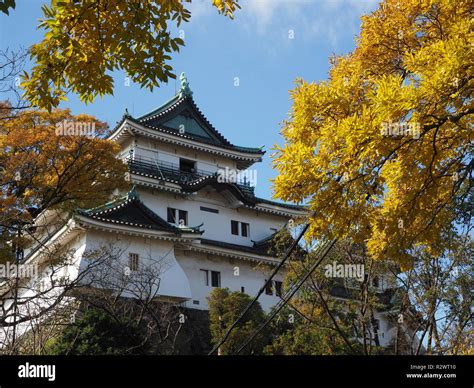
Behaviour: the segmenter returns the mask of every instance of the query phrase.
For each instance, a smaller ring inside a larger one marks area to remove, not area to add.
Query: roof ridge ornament
[[[187,80],[186,76],[184,72],[183,71],[180,75],[180,84],[181,82],[179,94],[181,98],[188,97],[192,97],[193,93],[190,88],[189,86],[189,82]]]

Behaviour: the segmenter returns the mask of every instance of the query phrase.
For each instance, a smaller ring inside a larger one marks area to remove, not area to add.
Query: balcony
[[[152,176],[156,179],[163,180],[173,180],[182,183],[190,183],[198,179],[205,177],[210,177],[218,175],[217,171],[213,172],[197,169],[193,169],[189,171],[181,169],[179,165],[173,163],[155,160],[140,156],[137,158],[128,158],[127,161],[130,172],[144,173]],[[253,196],[254,194],[254,188],[248,180],[238,177],[233,183],[237,185],[241,191],[248,195]]]

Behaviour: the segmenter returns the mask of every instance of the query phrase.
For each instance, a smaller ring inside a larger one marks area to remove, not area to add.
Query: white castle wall
[[[224,156],[213,155],[202,151],[192,150],[174,145],[145,138],[136,139],[134,151],[136,160],[142,157],[146,160],[152,159],[162,161],[179,165],[179,157],[197,161],[196,168],[202,170],[212,172],[216,171],[220,168],[224,168],[226,167],[234,169],[236,168],[236,161],[223,157]]]
[[[72,298],[62,296],[64,292],[64,288],[60,286],[61,277],[73,281],[77,278],[78,270],[85,248],[85,235],[82,233],[76,233],[69,241],[65,241],[69,249],[70,254],[70,258],[67,263],[63,263],[52,268],[49,265],[44,268],[40,266],[41,270],[37,278],[30,279],[23,283],[23,279],[20,279],[21,283],[18,292],[17,316],[19,320],[23,320],[51,307],[62,297],[61,301],[57,306],[57,308],[62,308],[72,301]],[[48,319],[56,310],[56,308],[47,313],[42,315],[37,319],[29,319],[16,325],[15,329],[17,338],[29,331],[35,326]],[[4,347],[7,342],[11,341],[13,334],[13,326],[8,326],[4,327],[0,327],[0,348]],[[11,298],[3,301],[6,311],[10,310],[10,315],[14,300],[14,294]],[[25,265],[37,265],[37,261],[26,262]]]
[[[257,241],[266,238],[285,225],[287,221],[286,217],[274,215],[257,211],[252,209],[234,209],[226,207],[223,196],[220,194],[209,190],[209,195],[205,189],[202,194],[188,196],[185,200],[182,196],[173,194],[155,191],[153,195],[150,191],[139,190],[141,200],[158,215],[166,220],[168,207],[175,208],[188,211],[188,225],[194,226],[204,223],[202,228],[205,232],[203,238],[226,242],[240,245],[253,246],[252,240]],[[250,232],[248,237],[239,236],[231,234],[231,220],[239,221],[249,223],[250,227]],[[201,206],[213,208],[219,210],[218,214],[208,212],[200,210]]]
[[[104,247],[113,247],[112,251],[120,254],[118,260],[120,260],[124,273],[121,272],[120,266],[114,267],[114,270],[117,276],[122,276],[125,272],[128,265],[129,253],[135,253],[139,255],[139,265],[142,269],[154,265],[159,268],[156,274],[160,276],[158,294],[166,297],[184,299],[188,299],[192,297],[191,291],[188,279],[180,264],[176,261],[173,242],[141,237],[125,236],[115,235],[111,233],[93,231],[88,233],[87,240],[87,251],[99,250]],[[86,259],[81,263],[82,269],[87,268],[88,262]]]
[[[244,286],[244,292],[251,296],[255,295],[262,286],[267,278],[271,270],[268,266],[248,261],[218,257],[196,252],[179,251],[177,255],[178,260],[181,264],[190,282],[192,293],[192,300],[186,303],[187,307],[199,309],[208,309],[208,303],[207,298],[214,287],[205,284],[200,269],[211,270],[220,272],[221,280],[221,288],[227,288],[232,291],[241,291]],[[259,302],[264,310],[268,311],[279,301],[279,297],[275,296],[275,291],[273,296],[264,294],[259,298]],[[274,280],[282,280],[281,273]],[[200,302],[197,304],[193,301]]]

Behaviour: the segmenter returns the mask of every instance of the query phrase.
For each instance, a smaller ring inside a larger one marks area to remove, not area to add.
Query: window
[[[240,229],[240,235],[244,237],[249,237],[249,224],[247,223],[231,220],[231,233],[234,235],[239,235],[239,229]],[[239,228],[239,224],[240,224],[240,228]]]
[[[195,168],[195,162],[191,160],[179,158],[179,168],[181,172],[193,173],[196,171]]]
[[[249,233],[249,224],[247,223],[243,223],[242,221],[241,226],[241,235],[245,237],[248,237]]]
[[[265,290],[265,294],[268,295],[273,295],[273,289],[272,282],[268,282],[266,285]],[[267,282],[267,279],[264,281]]]
[[[219,212],[219,210],[215,209],[202,206],[200,208],[201,212],[202,211],[218,214]]]
[[[243,286],[241,286],[241,292],[244,293],[245,293],[245,287]]]
[[[201,269],[200,272],[201,280],[203,284],[207,286],[211,285],[213,287],[220,287],[221,283],[221,276],[220,272],[216,271],[212,271],[204,269]]]
[[[214,287],[220,287],[221,281],[220,272],[216,271],[211,271],[211,286]]]
[[[167,208],[167,221],[171,223],[176,224],[183,226],[189,225],[188,224],[188,212],[186,211],[173,208]]]
[[[232,220],[231,223],[231,233],[234,235],[239,235],[239,230],[238,225],[239,227],[238,223],[239,225],[238,221],[236,221]]]
[[[183,210],[179,210],[178,213],[179,214],[178,223],[179,225],[186,226],[188,223],[188,219],[187,221],[188,216],[188,212]]]
[[[265,294],[268,295],[282,297],[283,291],[283,283],[280,281],[270,281],[265,287]],[[264,281],[267,282],[267,280]]]
[[[129,267],[131,271],[138,271],[139,267],[139,254],[135,253],[129,253],[128,267]]]
[[[167,221],[174,224],[175,222],[175,213],[176,209],[171,208],[167,208]]]
[[[282,282],[280,281],[274,281],[275,289],[276,296],[281,297],[282,295]]]
[[[201,269],[200,272],[201,277],[203,285],[209,286],[209,271],[204,269]]]

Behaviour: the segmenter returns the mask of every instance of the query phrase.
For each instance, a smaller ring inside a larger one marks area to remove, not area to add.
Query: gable
[[[188,139],[222,148],[228,149],[249,155],[249,157],[238,157],[240,162],[238,168],[245,168],[257,161],[261,161],[261,157],[265,152],[261,147],[255,148],[238,146],[231,143],[218,131],[213,126],[197,106],[192,97],[192,93],[181,90],[179,94],[175,95],[171,100],[150,112],[135,119],[129,116],[123,116],[148,128],[170,134],[175,134],[184,139]]]
[[[184,111],[174,117],[173,117],[168,120],[164,121],[159,125],[167,129],[170,129],[175,131],[211,141],[220,142],[216,138],[212,136],[203,124],[188,111]]]
[[[151,127],[175,132],[202,141],[220,146],[232,146],[229,141],[218,132],[196,106],[194,102],[191,98],[185,98],[177,100],[169,106],[167,105],[147,115],[140,118],[139,121],[146,125]]]

